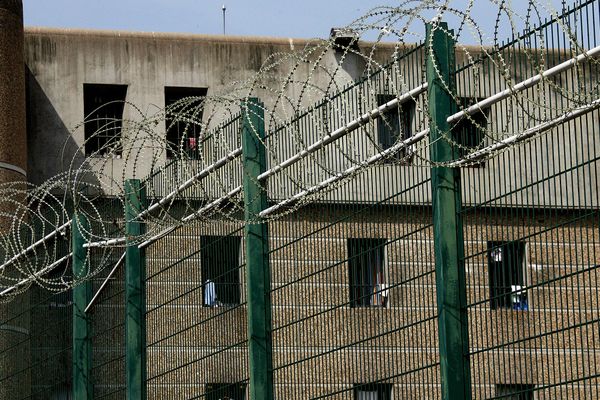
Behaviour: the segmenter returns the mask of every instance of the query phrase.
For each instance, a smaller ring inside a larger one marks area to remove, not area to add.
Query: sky
[[[398,6],[402,4],[410,8],[423,1],[413,0],[213,0],[23,0],[25,25],[32,26],[101,29],[156,32],[178,32],[208,34],[223,34],[222,5],[226,6],[225,32],[230,35],[246,35],[303,38],[328,37],[331,27],[344,26],[377,6]],[[497,11],[493,4],[496,0],[475,0],[472,14],[482,28],[492,31]],[[506,0],[517,12],[523,13],[527,4],[526,0]],[[465,9],[468,0],[451,0],[451,6],[460,9]],[[561,6],[562,0],[535,0],[546,4],[551,1],[556,8]],[[508,26],[504,26],[504,36],[511,34]]]
[[[141,31],[178,32],[210,34],[223,34],[222,5],[226,4],[226,34],[237,35],[300,37],[327,37],[332,26],[345,25],[368,10],[383,2],[369,0],[236,0],[62,0],[23,0],[25,24],[37,26],[68,27]],[[394,4],[393,0],[382,3]]]

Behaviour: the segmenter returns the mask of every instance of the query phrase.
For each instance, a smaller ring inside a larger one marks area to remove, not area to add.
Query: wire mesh
[[[273,372],[276,398],[302,399],[313,398],[435,398],[439,395],[435,286],[431,214],[429,169],[409,166],[427,151],[426,145],[382,161],[376,166],[357,173],[349,180],[312,203],[271,223],[270,252],[273,314]],[[359,83],[328,99],[290,126],[305,135],[306,143],[312,143],[331,130],[335,129],[393,97],[423,83],[424,50],[422,46],[415,46],[398,55],[398,61]],[[424,95],[409,100],[411,107],[399,107],[310,157],[292,166],[268,185],[274,197],[292,195],[278,192],[280,188],[301,190],[303,186],[281,181],[306,174],[314,174],[313,185],[348,167],[356,158],[379,152],[389,143],[426,128]],[[299,150],[285,146],[286,141],[275,136],[290,133],[277,131],[267,139],[267,149],[279,142],[281,154],[290,156]],[[307,176],[299,182],[311,181]]]
[[[68,395],[71,385],[71,352],[72,292],[67,285],[61,284],[62,280],[70,281],[72,276],[70,259],[67,259],[41,278],[51,291],[36,285],[19,294],[13,302],[4,302],[0,304],[0,398],[21,399],[44,399]],[[26,263],[34,270],[48,259],[59,259],[69,253],[69,241],[61,236],[53,246],[41,249],[35,254],[26,259]],[[22,232],[23,237],[37,234],[44,229],[38,220],[31,223],[32,232]],[[4,278],[8,282],[12,277],[5,273]],[[56,371],[52,374],[48,374],[48,370]],[[46,210],[45,215],[50,218]]]
[[[125,265],[120,265],[109,279],[108,274],[112,269],[108,268],[100,275],[92,281],[93,293],[97,293],[104,282],[108,278],[108,283],[98,299],[90,309],[89,313],[92,324],[92,380],[94,387],[94,398],[103,399],[122,399],[125,395],[125,288],[124,279]],[[118,260],[117,253],[112,258],[114,265]]]
[[[147,347],[148,366],[147,371],[148,397],[153,398],[200,398],[215,399],[233,393],[245,393],[248,376],[246,321],[245,268],[243,257],[243,225],[230,225],[223,220],[223,224],[210,224],[194,223],[181,228],[150,245],[146,250],[147,264]]]
[[[40,288],[35,288],[18,296],[18,308],[13,304],[2,304],[3,315],[0,323],[2,339],[0,361],[2,368],[0,372],[0,397],[9,399],[46,399],[50,396],[61,396],[69,393],[71,378],[70,366],[71,354],[71,311],[70,292],[51,294]],[[52,374],[48,374],[48,370],[56,371]]]
[[[462,170],[462,187],[465,252],[470,340],[469,356],[472,375],[473,398],[499,399],[598,398],[598,320],[597,269],[600,259],[598,212],[598,121],[600,115],[597,110],[558,126],[542,136]],[[541,65],[553,66],[576,55],[580,50],[573,43],[592,48],[598,45],[598,37],[591,25],[600,18],[600,2],[588,1],[565,10],[559,18],[543,21],[540,27],[509,41],[490,57],[467,65],[457,73],[458,95],[480,98],[504,88],[493,60],[502,57],[515,78],[535,75]],[[590,97],[597,96],[597,85],[591,83],[599,73],[597,64],[586,63],[575,71],[569,71],[526,92],[518,106],[512,101],[503,101],[486,110],[489,132],[502,131],[508,135],[525,130],[542,119],[558,117],[564,110],[586,103]],[[489,135],[480,138],[481,146],[491,144],[498,138]],[[479,128],[471,123],[463,131],[475,131]],[[557,87],[569,88],[569,95]]]
[[[87,303],[85,312],[91,323],[91,335],[92,355],[91,376],[94,398],[103,399],[120,399],[125,397],[125,286],[124,278],[125,274],[125,263],[118,263],[126,249],[117,247],[89,248],[88,255],[91,264],[106,265],[91,281],[91,290],[94,295],[98,294],[96,298],[92,297],[93,304]],[[103,225],[110,237],[122,231],[125,223],[123,204],[118,198],[104,198],[97,201],[95,205],[99,212],[111,223]],[[91,230],[98,230],[99,221],[91,221]]]
[[[431,211],[427,206],[393,205],[396,195],[373,204],[343,204],[312,207],[286,217],[285,222],[272,227],[271,250],[273,322],[274,379],[276,398],[346,398],[374,391],[386,392],[391,390],[397,398],[436,397],[439,383],[436,324],[435,287],[432,240]],[[404,175],[419,181],[421,188],[418,192],[422,201],[428,192],[429,178],[413,171]]]
[[[149,398],[247,398],[250,366],[244,225],[263,219],[269,222],[270,286],[265,294],[271,301],[272,371],[258,371],[272,373],[276,399],[349,398],[359,399],[440,398],[442,392],[438,315],[434,245],[443,238],[434,236],[431,170],[451,166],[432,160],[427,134],[429,106],[425,92],[425,59],[432,43],[382,46],[381,54],[359,54],[353,46],[339,53],[339,43],[324,42],[305,49],[301,56],[274,58],[248,86],[271,95],[265,108],[267,169],[302,153],[300,160],[261,180],[271,202],[295,200],[268,214],[243,215],[240,137],[245,133],[239,100],[221,99],[230,118],[218,124],[202,115],[203,99],[179,100],[164,113],[141,122],[128,132],[164,118],[178,131],[166,164],[151,165],[152,174],[144,180],[151,210],[135,218],[147,225],[147,234],[139,238],[124,237],[123,201],[73,190],[72,198],[92,218],[87,240],[112,239],[146,248],[147,389]],[[598,57],[579,60],[573,68],[453,121],[451,131],[441,133],[461,163],[462,207],[457,218],[463,222],[469,339],[468,352],[473,398],[598,398],[598,267],[600,263],[597,127],[600,119],[597,107],[521,141],[494,150],[489,147],[598,100]],[[39,287],[21,292],[32,281],[58,291],[82,282],[68,275],[68,260],[50,274],[33,272],[70,251],[68,241],[59,236],[32,257],[31,268],[21,268],[30,252],[16,229],[5,243],[18,242],[3,259],[19,256],[16,278],[7,273],[1,277],[12,284],[26,278],[10,307],[0,306],[0,398],[45,398],[70,392],[72,302],[67,292],[50,296]],[[454,100],[452,111],[461,110],[599,45],[594,26],[600,18],[599,0],[581,1],[530,28],[535,2],[529,2],[525,32],[492,47],[457,46],[455,81],[441,82]],[[94,397],[111,399],[125,397],[125,295],[124,266],[111,271],[125,248],[103,244],[87,251],[94,293],[105,287],[91,309]],[[363,78],[340,89],[336,74],[349,64],[338,62],[325,85],[316,74],[294,82],[298,66],[323,67],[320,57],[327,52],[337,61],[372,62]],[[292,59],[293,90],[303,92],[295,99],[286,99],[288,81],[277,91],[269,86],[270,73]],[[369,112],[421,86],[421,90],[332,141],[330,134]],[[368,18],[406,16],[402,10],[385,9],[370,13]],[[394,146],[421,133],[423,139],[394,153]],[[392,62],[380,68],[375,58],[392,51]],[[461,10],[445,8],[437,15],[464,16]],[[459,38],[467,17],[456,33],[446,32],[453,39]],[[486,150],[484,157],[468,158],[479,150]],[[308,152],[320,139],[328,144]],[[425,10],[435,9],[434,4],[422,3]],[[70,177],[58,186],[71,187]],[[48,368],[60,371],[49,379]],[[229,158],[221,169],[214,163]]]
[[[241,162],[234,159],[218,170],[207,170],[213,162],[223,158],[241,146],[239,131],[241,118],[238,113],[201,136],[197,156],[194,160],[183,159],[173,160],[144,180],[149,196],[149,206],[158,205],[154,213],[156,224],[149,224],[150,231],[161,232],[160,223],[184,220],[189,222],[148,245],[146,251],[147,346],[147,389],[149,398],[201,398],[214,399],[241,395],[245,396],[248,378],[246,320],[245,267],[243,255],[243,224],[239,222],[240,209],[235,198],[218,205],[209,213],[200,213],[208,204],[241,184]],[[178,193],[169,202],[157,203],[175,189],[204,170],[208,171],[195,179],[202,185],[195,185]]]

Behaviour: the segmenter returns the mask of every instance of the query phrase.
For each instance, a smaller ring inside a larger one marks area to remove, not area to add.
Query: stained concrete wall
[[[288,53],[305,47],[309,41],[300,39],[243,37],[67,30],[28,28],[25,33],[25,56],[28,69],[30,120],[29,135],[31,180],[39,183],[65,169],[72,156],[82,156],[79,151],[84,142],[84,130],[75,128],[83,121],[83,83],[127,84],[127,100],[149,115],[164,107],[164,86],[207,87],[209,95],[225,93],[235,87],[231,83],[244,81],[253,77],[269,57],[278,52]],[[355,67],[347,72],[343,67],[337,73],[335,80],[341,85],[355,80],[357,71]],[[288,62],[271,72],[274,88],[280,85],[279,79],[288,75]],[[335,51],[325,52],[324,61],[331,69],[337,66]],[[313,78],[316,82],[329,83],[330,78],[326,71],[316,70]],[[124,118],[137,120],[141,118],[133,108],[125,106]],[[123,160],[109,160],[116,177],[123,167]],[[302,65],[297,73],[300,77],[309,75],[308,65]],[[385,46],[376,56],[385,59],[384,53],[393,51],[393,46]],[[136,171],[142,177],[149,166],[141,163]],[[164,135],[164,123],[155,128]],[[274,99],[262,98],[267,103]],[[290,88],[290,95],[297,88]],[[238,105],[232,104],[234,111]]]
[[[73,156],[82,161],[83,130],[80,125],[83,119],[83,83],[128,84],[127,100],[141,109],[143,113],[152,114],[164,106],[164,86],[207,87],[209,95],[225,93],[235,87],[234,83],[252,79],[266,60],[275,53],[289,54],[308,45],[309,41],[296,39],[114,32],[28,28],[26,32],[25,56],[28,69],[29,107],[29,158],[30,180],[37,184],[66,169]],[[477,169],[473,176],[470,190],[464,191],[464,203],[482,201],[473,194],[482,192],[477,182],[503,175],[513,165],[535,165],[551,174],[563,167],[564,160],[586,162],[589,155],[600,152],[600,141],[593,129],[600,121],[597,111],[586,124],[570,123],[535,141],[533,146],[524,146]],[[323,200],[340,202],[373,201],[400,193],[393,201],[414,204],[430,203],[430,197],[406,188],[428,177],[429,169],[387,163],[357,176],[350,192],[333,191]],[[378,152],[377,139],[377,122],[373,121],[365,127],[297,164],[287,171],[302,179],[303,186],[316,184]],[[325,133],[323,128],[335,129],[360,114],[342,100],[337,99],[328,104],[329,114],[310,116],[311,121],[299,131],[285,130],[268,144],[276,154],[269,163],[279,162],[299,150],[291,146],[290,135],[310,144]],[[414,87],[423,82],[424,50],[418,50],[385,74],[378,74],[368,85],[350,90],[354,102],[360,97],[363,111],[376,107],[376,93]],[[363,59],[350,56],[341,61],[339,54],[330,49],[323,52],[320,67],[310,72],[310,63],[303,64],[293,73],[293,79],[302,82],[309,78],[316,91],[325,89],[333,82],[330,94],[359,79],[365,67]],[[489,127],[501,136],[522,131],[533,124],[518,108],[518,103],[505,103],[491,108]],[[491,65],[474,78],[469,71],[459,74],[459,95],[484,97],[504,88],[496,67]],[[563,181],[560,185],[539,191],[534,188],[504,201],[502,205],[518,205],[531,200],[539,206],[561,207],[570,200],[569,182]],[[573,175],[574,184],[588,189],[578,203],[597,206],[597,163],[593,163],[589,173]],[[88,164],[120,182],[123,175],[124,159],[90,159]],[[264,74],[260,83],[278,90],[290,72],[291,62],[286,61]],[[282,175],[268,187],[273,198],[284,198],[302,189],[291,180]],[[203,155],[208,165],[231,149],[239,138],[231,137],[232,144],[218,149],[209,142]],[[240,183],[235,179],[222,178],[228,188],[216,189],[209,183],[202,189],[208,197],[220,196]],[[544,84],[539,90],[550,104],[565,104],[559,92]],[[394,49],[393,44],[380,44],[374,58],[385,65]],[[427,128],[424,98],[422,94],[416,119],[415,132]],[[153,160],[147,155],[138,159],[135,172],[140,177],[146,176]],[[430,157],[426,140],[417,147],[414,164]],[[296,100],[301,94],[299,85],[289,84],[284,94]],[[274,93],[264,90],[255,91],[268,106],[275,101]],[[141,117],[133,107],[126,106],[124,118],[138,121]],[[523,178],[530,183],[538,179],[536,169],[531,167]],[[526,68],[528,72],[514,71],[514,82],[537,72]],[[523,182],[507,180],[500,190],[510,191]],[[585,79],[590,88],[594,85],[594,69],[586,69]],[[382,183],[378,192],[362,190],[374,181]],[[164,137],[164,123],[153,128],[157,137]],[[458,49],[457,64],[466,62],[466,54]],[[155,167],[166,161],[164,152],[154,161]],[[125,177],[133,175],[133,163],[129,161]],[[487,191],[490,199],[496,197],[498,186]],[[574,71],[566,72],[563,80],[567,86]],[[305,107],[311,105],[321,95],[306,99]],[[550,50],[547,56],[560,62],[565,56],[555,57]],[[361,43],[363,51],[369,51],[372,43]],[[473,58],[480,49],[467,48]],[[466,86],[469,82],[478,89],[476,94]],[[538,92],[526,94],[535,101]],[[517,66],[521,62],[517,54],[513,60]],[[217,116],[210,124],[222,122]],[[499,138],[489,137],[489,144]],[[322,54],[311,54],[311,60]]]

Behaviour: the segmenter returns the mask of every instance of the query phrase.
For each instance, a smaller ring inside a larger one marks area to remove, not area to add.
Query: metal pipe
[[[505,148],[511,145],[522,141],[528,139],[537,134],[545,131],[578,117],[588,112],[600,107],[600,99],[596,99],[596,100],[587,105],[576,108],[554,119],[537,125],[517,134],[508,137],[498,142],[469,154],[462,159],[455,162],[448,163],[447,166],[452,167],[460,166],[477,160],[491,153]]]
[[[226,164],[230,161],[238,157],[242,154],[242,149],[241,147],[234,150],[225,156],[196,174],[160,200],[159,202],[155,203],[137,215],[136,219],[142,218],[174,198],[177,194],[193,185],[196,180],[202,179]],[[88,248],[108,246],[118,244],[123,244],[126,242],[126,238],[123,237],[114,239],[96,242],[86,243],[84,247]],[[145,247],[151,243],[149,243],[142,247]]]
[[[125,236],[120,238],[116,238],[102,241],[95,242],[91,242],[83,244],[83,248],[91,248],[104,247],[108,247],[114,245],[126,244],[126,240]]]
[[[159,201],[137,215],[136,219],[142,218],[174,198],[177,194],[193,185],[196,180],[202,179],[218,169],[225,165],[230,161],[238,157],[242,154],[242,148],[240,147],[227,154],[226,156],[218,160],[214,163],[208,166],[196,174]]]
[[[385,150],[372,156],[366,160],[349,168],[344,171],[329,178],[316,185],[309,188],[275,205],[270,207],[259,213],[259,217],[264,217],[289,204],[294,203],[309,195],[323,190],[328,186],[352,174],[361,168],[368,166],[377,162],[387,156],[393,154],[402,149],[410,146],[418,142],[427,136],[429,132],[429,128],[422,131],[405,140],[400,142]]]
[[[0,296],[7,294],[19,287],[24,285],[29,282],[49,272],[57,266],[72,257],[72,253],[69,254],[59,259],[53,263],[45,267],[39,271],[30,276],[7,288],[0,292]]]
[[[373,119],[378,117],[383,113],[399,105],[408,101],[426,91],[428,85],[425,83],[394,99],[364,114],[358,118],[348,123],[347,125],[332,132],[323,138],[315,142],[305,149],[279,164],[271,168],[258,176],[258,180],[261,181],[273,175],[279,171],[297,162],[326,145],[365,125]]]
[[[20,258],[26,255],[37,247],[44,243],[48,240],[51,239],[58,234],[66,230],[71,224],[71,219],[65,223],[57,228],[41,239],[37,241],[22,251],[11,258],[6,262],[0,266],[0,273],[7,267],[14,262]]]
[[[223,202],[239,194],[242,190],[242,186],[238,186],[225,195],[215,200],[198,210],[198,211],[187,216],[182,219],[182,222],[185,223],[193,220],[200,216],[204,213],[208,211],[217,206]]]
[[[167,228],[155,235],[143,242],[138,245],[139,246],[137,247],[141,249],[146,247],[175,230],[179,225],[174,225],[174,226]]]
[[[543,78],[549,78],[567,70],[587,58],[595,56],[600,54],[600,45],[588,51],[555,66],[539,74],[525,80],[511,87],[484,99],[472,105],[466,109],[458,112],[447,118],[447,122],[452,123],[458,121],[466,115],[471,115],[480,111],[504,99],[508,98],[511,94],[519,92],[529,88],[541,82]]]
[[[125,258],[126,253],[124,252],[123,254],[116,263],[108,275],[103,282],[98,290],[94,295],[87,306],[84,311],[86,314],[89,310],[95,303],[97,299],[116,271],[119,266],[121,265]]]
[[[193,213],[188,215],[181,220],[182,223],[186,223],[191,221],[197,218],[208,211],[217,206],[223,202],[239,194],[242,190],[242,186],[238,186],[225,195],[209,203],[197,211]],[[156,241],[161,238],[175,230],[179,226],[173,226],[162,231],[156,235],[150,238],[138,245],[138,248],[143,248],[148,246]]]

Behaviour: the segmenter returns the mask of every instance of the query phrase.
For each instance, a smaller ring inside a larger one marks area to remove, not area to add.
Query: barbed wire
[[[536,128],[594,104],[600,96],[597,56],[587,57],[590,39],[580,32],[574,10],[580,3],[556,11],[549,2],[530,0],[521,14],[504,0],[465,0],[460,8],[450,1],[405,0],[392,7],[378,7],[344,27],[332,30],[332,37],[307,41],[301,50],[269,54],[258,72],[246,80],[234,81],[222,93],[185,97],[163,108],[152,105],[145,109],[130,102],[122,102],[124,116],[104,117],[101,106],[71,131],[73,137],[86,139],[77,149],[69,142],[63,147],[64,171],[39,185],[20,182],[0,184],[0,218],[6,228],[0,238],[0,299],[9,300],[35,283],[53,291],[63,291],[99,273],[123,252],[123,246],[150,242],[179,226],[191,223],[234,224],[277,220],[308,204],[324,201],[367,170],[391,168],[419,168],[435,166],[473,166],[551,131]],[[456,41],[456,69],[447,80],[436,62],[432,64],[435,76],[452,100],[452,110],[465,110],[502,91],[509,90],[498,109],[494,104],[466,113],[449,124],[449,129],[430,126],[426,82],[426,60],[435,45],[425,34],[426,23]],[[283,206],[249,219],[243,216],[241,138],[245,126],[264,144],[269,168],[281,166],[266,179],[258,179],[270,199]],[[136,219],[146,223],[146,233],[135,238],[126,237],[124,212],[126,204],[125,181],[131,178],[142,179],[150,212],[141,210]],[[73,216],[88,245],[86,275],[73,277],[69,269],[70,226]],[[455,147],[457,158],[448,162],[432,162],[427,130],[438,129],[440,139]],[[549,68],[583,54],[570,68],[568,80],[543,75]],[[547,41],[545,26],[549,24],[563,36],[563,42]],[[477,141],[463,141],[457,131],[468,125]],[[539,81],[523,90],[513,89],[522,81],[539,74]],[[479,11],[497,9],[490,21],[481,21]],[[249,107],[251,97],[258,97],[265,104]],[[507,29],[510,39],[505,43],[498,40]],[[254,120],[264,126],[265,138],[259,132],[263,129],[248,122]],[[243,116],[258,112],[255,116],[244,123]],[[391,107],[383,106],[394,99],[400,99]],[[90,224],[79,223],[82,215]],[[91,135],[88,126],[98,127]]]

